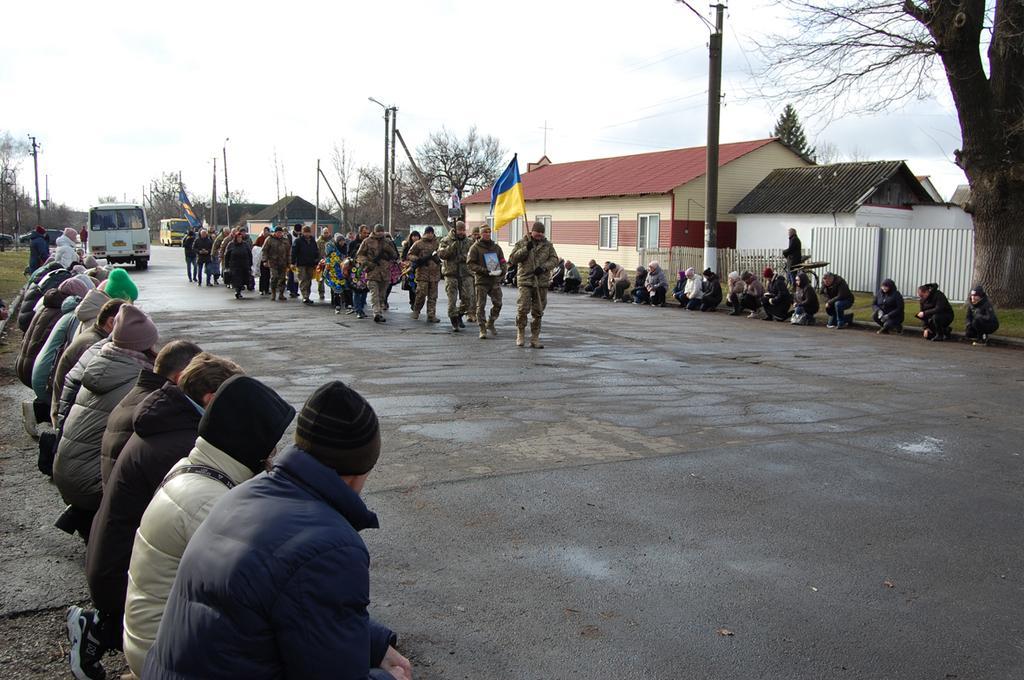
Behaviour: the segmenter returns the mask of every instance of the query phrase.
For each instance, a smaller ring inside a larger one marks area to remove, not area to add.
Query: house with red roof
[[[582,265],[592,258],[600,262],[608,260],[633,268],[639,263],[641,249],[681,246],[703,247],[706,147],[691,148],[554,164],[545,157],[521,175],[529,223],[540,219],[548,226],[548,234],[560,256]],[[810,163],[776,138],[721,144],[719,165],[718,248],[736,247],[736,217],[727,212],[776,168],[807,167]],[[490,207],[490,188],[462,200],[469,227],[486,222]],[[504,244],[514,244],[527,229],[526,220],[520,219],[501,228],[495,239]]]

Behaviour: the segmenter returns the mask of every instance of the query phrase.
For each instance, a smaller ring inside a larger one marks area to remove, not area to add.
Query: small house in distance
[[[274,204],[267,207],[257,213],[246,222],[249,233],[259,233],[266,227],[280,226],[290,231],[296,224],[303,224],[313,227],[316,220],[320,229],[329,228],[332,233],[338,233],[341,228],[341,222],[336,216],[324,211],[317,211],[314,205],[298,196],[290,195],[282,198]]]
[[[540,220],[546,224],[549,237],[560,256],[584,264],[590,259],[614,261],[632,269],[639,263],[640,250],[678,246],[704,247],[706,147],[700,147],[563,163],[551,163],[545,156],[521,176],[529,222]],[[731,248],[736,246],[735,218],[727,211],[775,168],[808,166],[808,161],[774,138],[720,145],[718,247]],[[490,206],[490,187],[463,200],[467,224],[471,227],[486,222]],[[502,228],[494,238],[503,244],[513,244],[524,234],[525,220],[520,219]]]
[[[802,234],[816,228],[835,227],[850,227],[968,229],[973,227],[973,222],[960,206],[935,200],[931,191],[914,175],[903,160],[846,163],[774,170],[730,210],[737,220],[736,245],[737,249],[785,248],[787,230],[792,227]]]

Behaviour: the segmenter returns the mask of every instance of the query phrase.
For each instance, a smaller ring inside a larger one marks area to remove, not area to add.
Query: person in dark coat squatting
[[[1000,326],[995,310],[984,289],[981,285],[976,285],[970,292],[967,308],[965,333],[966,337],[972,340],[974,345],[987,345],[989,335],[996,332]]]
[[[880,326],[876,334],[887,334],[891,332],[902,334],[902,326],[904,319],[904,299],[892,279],[885,279],[881,284],[873,302],[873,310],[872,319]]]
[[[146,658],[142,677],[153,680],[193,677],[206,679],[327,678],[411,680],[410,662],[395,649],[396,634],[370,618],[369,553],[358,531],[379,526],[376,515],[368,509],[359,495],[379,456],[382,441],[377,416],[366,399],[339,381],[322,384],[307,400],[298,416],[295,443],[271,459],[272,469],[229,491],[217,501],[186,547],[154,643]]]
[[[940,291],[937,283],[928,283],[919,287],[918,292],[920,311],[916,316],[923,322],[923,338],[932,341],[941,341],[951,338],[951,327],[955,316],[954,311],[944,293]]]

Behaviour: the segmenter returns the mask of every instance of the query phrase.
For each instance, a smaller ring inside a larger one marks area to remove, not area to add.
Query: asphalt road
[[[368,396],[383,420],[385,449],[365,493],[383,528],[364,534],[372,554],[372,614],[396,629],[421,678],[1024,678],[1024,547],[1024,418],[1024,352],[741,319],[736,317],[622,305],[552,293],[545,318],[544,351],[514,347],[514,291],[507,289],[497,342],[409,319],[404,291],[395,290],[387,325],[336,315],[328,308],[251,297],[237,302],[225,289],[188,286],[180,249],[155,248],[151,270],[133,275],[165,341],[182,336],[235,360],[298,407],[326,379],[343,379]],[[84,597],[81,546],[48,527],[60,501],[37,472],[0,478],[0,502],[11,509],[0,539],[0,615],[58,606]],[[29,438],[11,428],[10,450],[30,452]],[[20,385],[2,388],[11,405],[27,393]]]

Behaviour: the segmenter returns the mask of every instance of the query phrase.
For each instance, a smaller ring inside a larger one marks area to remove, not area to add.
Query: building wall
[[[717,244],[719,248],[766,247],[773,246],[740,246],[737,217],[729,212],[774,169],[789,167],[806,167],[809,163],[780,143],[776,142],[760,148],[720,168],[719,177]],[[704,247],[705,207],[706,178],[702,176],[675,190],[675,210],[673,226],[673,246]]]
[[[585,264],[591,259],[601,262],[609,260],[634,269],[640,260],[637,245],[637,219],[639,214],[658,214],[660,218],[659,247],[670,247],[671,243],[671,195],[650,195],[645,196],[533,201],[525,202],[530,221],[541,216],[551,216],[551,227],[549,235],[559,256],[579,264]],[[619,220],[617,248],[599,248],[600,215],[618,215]],[[471,227],[486,222],[489,204],[467,204],[465,208],[467,225]],[[507,256],[516,239],[510,226],[504,226],[497,237]]]
[[[973,229],[972,218],[958,206],[934,205],[917,205],[910,209],[888,208],[873,206],[863,206],[854,214],[820,215],[798,214],[750,214],[737,216],[737,228],[736,249],[784,248],[787,243],[787,229],[796,228],[805,246],[810,246],[807,236],[812,228],[847,227],[914,229]]]
[[[771,248],[784,249],[788,244],[788,228],[795,228],[805,248],[809,247],[811,229],[826,227],[857,227],[854,214],[826,214],[822,215],[804,214],[742,214],[737,216],[737,225],[736,248],[741,250]]]
[[[913,207],[913,224],[914,228],[932,229],[936,228],[949,229],[973,229],[973,218],[959,206],[950,204],[941,205],[918,205]]]

